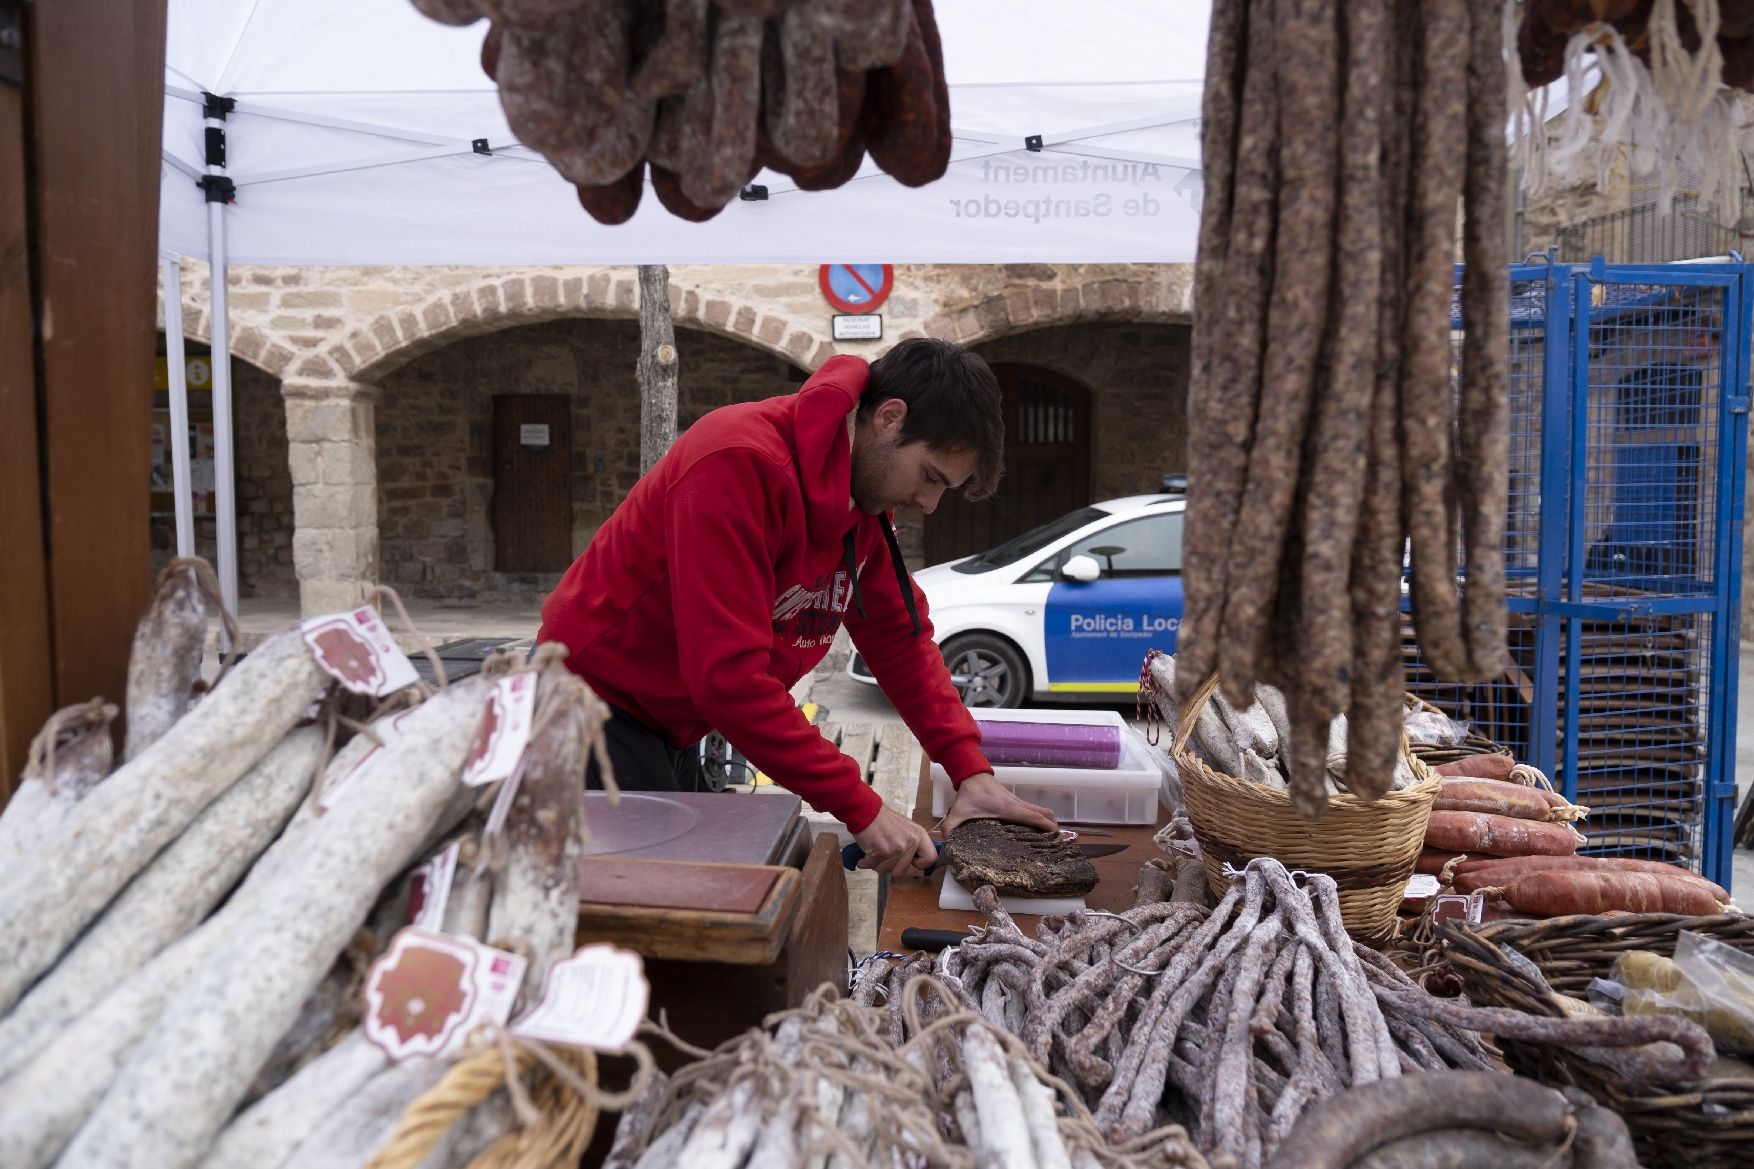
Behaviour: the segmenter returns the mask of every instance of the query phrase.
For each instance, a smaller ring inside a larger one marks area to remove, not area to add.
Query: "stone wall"
[[[493,484],[491,459],[493,396],[498,393],[559,394],[573,399],[572,545],[575,556],[628,492],[639,473],[639,397],[633,374],[639,343],[637,323],[631,320],[577,319],[526,326],[459,341],[408,363],[379,382],[377,417],[380,554],[385,579],[417,596],[458,599],[532,600],[545,594],[559,574],[496,573],[490,512]],[[680,368],[678,418],[681,429],[718,406],[792,391],[804,373],[777,356],[699,329],[678,329]]]
[[[280,396],[278,379],[242,361],[232,361],[234,429],[234,478],[238,544],[238,584],[240,598],[286,599],[298,595],[292,552],[293,519],[285,408]],[[174,515],[154,515],[151,537],[152,571],[156,574],[176,553],[176,540]],[[212,514],[195,516],[194,533],[197,554],[217,564],[217,534]],[[196,394],[197,405],[205,402],[207,396]]]
[[[488,395],[488,374],[400,372],[480,337],[521,337],[520,330],[561,322],[620,321],[629,338],[637,306],[635,272],[629,268],[573,267],[540,269],[362,268],[235,268],[230,272],[233,353],[282,380],[296,530],[291,540],[302,609],[317,613],[357,603],[380,573],[380,517],[394,558],[383,577],[450,596],[520,594],[541,590],[542,580],[489,580],[485,447],[490,406],[476,409],[474,422],[431,422],[434,434],[422,438],[418,413],[402,413],[397,394],[425,395],[429,416]],[[929,334],[975,346],[1044,327],[1122,323],[1185,324],[1191,315],[1191,265],[1015,265],[897,266],[894,293],[883,307],[885,339],[876,343],[833,343],[814,265],[671,267],[670,297],[678,328],[700,336],[703,354],[750,351],[738,359],[767,393],[796,383],[771,381],[773,371],[812,370],[838,351],[873,357],[901,338]],[[580,360],[568,342],[534,333],[543,353],[506,358],[531,385],[573,386],[582,402],[578,437],[602,436],[579,465],[574,490],[574,543],[577,548],[631,485],[634,463],[610,457],[637,442],[637,396],[590,395],[565,367]],[[204,267],[187,265],[180,312],[186,337],[209,338]],[[682,421],[730,397],[758,392],[715,378],[684,389]],[[1117,456],[1125,466],[1164,457],[1122,440]],[[377,440],[386,440],[386,493],[380,502]],[[631,355],[616,362],[586,362],[591,370],[632,369]],[[463,451],[449,462],[433,459],[433,441]],[[1093,450],[1097,469],[1107,471],[1103,450]]]
[[[1158,489],[1161,473],[1186,471],[1186,414],[1190,329],[1183,324],[1067,324],[1034,330],[973,347],[989,363],[1012,362],[1039,365],[1065,375],[1091,389],[1091,494],[1098,500]]]
[[[296,597],[298,591],[292,552],[293,514],[291,474],[289,469],[286,414],[277,379],[244,363],[233,361],[233,399],[237,423],[235,441],[239,583],[240,595],[276,599]]]

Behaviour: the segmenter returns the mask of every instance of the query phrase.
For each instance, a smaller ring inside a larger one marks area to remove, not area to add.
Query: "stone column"
[[[318,381],[292,377],[283,382],[294,511],[293,555],[299,586],[301,614],[308,616],[348,609],[363,602],[379,575],[379,544],[375,446],[375,387],[350,381]]]

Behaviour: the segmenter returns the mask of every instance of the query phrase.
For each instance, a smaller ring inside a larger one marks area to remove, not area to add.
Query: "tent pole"
[[[190,486],[190,459],[186,365],[181,303],[182,286],[180,257],[166,253],[161,259],[164,295],[170,418],[167,439],[171,454],[177,552],[180,557],[196,556]]]
[[[228,308],[228,270],[226,244],[225,201],[209,200],[210,313],[212,340],[212,394],[214,441],[214,460],[218,571],[224,606],[235,615],[238,609],[235,496],[233,457],[233,423]],[[211,176],[223,172],[210,162],[207,170]],[[223,629],[220,633],[222,648],[229,650]],[[209,127],[219,124],[216,119],[208,118]]]

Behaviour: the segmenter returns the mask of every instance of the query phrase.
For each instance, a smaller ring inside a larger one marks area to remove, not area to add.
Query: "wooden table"
[[[1153,843],[1153,837],[1168,819],[1160,804],[1154,825],[1091,825],[1109,834],[1080,836],[1080,843],[1128,845],[1125,851],[1091,861],[1099,875],[1099,883],[1085,898],[1088,907],[1117,913],[1132,906],[1138,870],[1151,858],[1164,855]],[[985,921],[978,912],[940,909],[937,904],[944,874],[941,870],[928,879],[906,878],[891,880],[878,936],[878,948],[902,952],[901,931],[910,927],[943,930],[966,930]],[[937,823],[931,813],[932,803],[929,760],[922,760],[913,819],[929,830]],[[1016,917],[1026,933],[1031,932],[1038,917],[1021,913]]]

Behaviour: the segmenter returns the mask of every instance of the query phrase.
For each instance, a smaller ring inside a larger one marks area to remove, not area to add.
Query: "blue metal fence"
[[[1526,264],[1512,269],[1510,493],[1506,540],[1512,669],[1491,684],[1457,685],[1440,682],[1420,663],[1410,632],[1405,642],[1411,689],[1549,773],[1570,798],[1591,808],[1585,852],[1671,860],[1729,884],[1734,810],[1735,727],[1749,376],[1750,311],[1754,306],[1754,264],[1591,265]]]

